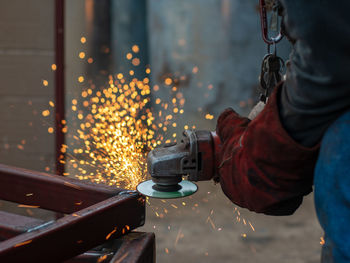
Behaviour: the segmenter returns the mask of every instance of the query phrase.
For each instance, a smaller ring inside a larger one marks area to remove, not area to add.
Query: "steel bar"
[[[56,155],[56,174],[63,175],[64,171],[64,164],[60,161],[64,159],[64,156],[61,151],[62,146],[65,140],[63,130],[62,132],[63,125],[62,121],[65,117],[65,109],[64,74],[64,0],[55,0],[55,24],[56,22],[55,31],[55,62],[56,66],[55,77],[55,139],[56,143],[55,147]]]
[[[111,238],[114,238],[126,233],[135,228],[144,224],[145,206],[143,197],[134,192],[129,193],[123,193],[91,206],[46,225],[31,232],[16,236],[0,243],[0,262],[59,262],[66,260],[82,253],[102,243]]]
[[[155,263],[155,237],[154,233],[136,232],[132,232],[119,238],[111,241],[102,245],[100,251],[99,249],[95,249],[77,257],[64,262],[65,263],[78,263],[93,262],[128,263]]]
[[[0,241],[2,241],[39,227],[45,223],[45,221],[38,219],[30,217],[9,213],[0,210]],[[117,250],[121,246],[119,245],[114,251],[106,252],[107,251],[94,250],[88,251],[64,262],[67,263],[87,263],[91,262],[96,263],[99,259],[102,262],[109,262]]]
[[[0,164],[0,199],[15,202],[22,204],[31,205],[58,212],[69,214],[87,207],[117,194],[124,189],[114,188],[80,181],[76,179],[28,170],[22,169]]]
[[[148,233],[134,232],[122,237],[123,243],[114,256],[109,263],[155,263],[155,237],[154,233]]]

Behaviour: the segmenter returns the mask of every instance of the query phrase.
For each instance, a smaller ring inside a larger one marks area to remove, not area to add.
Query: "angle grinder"
[[[190,181],[200,181],[209,180],[214,177],[216,170],[216,163],[215,156],[219,149],[220,141],[215,132],[205,131],[200,131],[184,130],[182,140],[178,143],[174,143],[166,144],[151,151],[148,155],[147,159],[148,171],[152,179],[141,183],[137,186],[137,190],[142,194],[149,197],[166,199],[184,197],[196,193],[198,186]],[[187,176],[187,180],[182,179]]]

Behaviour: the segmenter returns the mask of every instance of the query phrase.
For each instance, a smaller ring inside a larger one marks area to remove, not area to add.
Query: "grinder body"
[[[205,131],[197,131],[185,130],[183,133],[183,138],[179,143],[167,144],[150,151],[147,158],[148,170],[154,183],[153,188],[155,190],[165,192],[171,192],[179,190],[182,187],[178,184],[182,181],[182,176],[188,176],[188,180],[193,181],[199,181],[210,180],[215,176],[217,164],[216,158],[218,154],[220,143],[219,139],[215,132]]]

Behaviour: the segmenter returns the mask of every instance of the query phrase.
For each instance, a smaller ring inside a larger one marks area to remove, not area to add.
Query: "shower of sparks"
[[[79,139],[84,141],[84,147],[77,149],[73,149],[75,154],[85,154],[85,160],[76,161],[74,158],[72,161],[80,165],[80,179],[91,179],[97,182],[103,182],[111,185],[122,186],[129,189],[135,189],[138,183],[144,180],[146,165],[144,161],[147,150],[156,145],[154,140],[154,133],[152,126],[154,118],[147,106],[149,99],[144,97],[150,93],[150,87],[143,82],[134,80],[129,83],[125,83],[123,77],[118,74],[117,81],[110,77],[109,87],[101,92],[98,90],[94,96],[92,90],[83,91],[82,96],[86,98],[83,104],[91,112],[84,117],[82,113],[78,113],[78,119],[84,119],[85,122],[80,125],[80,129],[78,129]],[[97,169],[88,175],[86,170],[81,167],[85,165],[91,166]]]
[[[73,154],[68,154],[68,164],[76,170],[77,177],[82,180],[87,180],[130,189],[135,189],[138,184],[146,179],[147,167],[145,160],[148,151],[164,142],[169,143],[170,139],[166,140],[163,134],[168,133],[176,142],[176,133],[170,133],[171,129],[177,127],[176,116],[184,113],[182,107],[185,102],[182,93],[177,91],[172,85],[175,81],[169,76],[164,81],[164,86],[169,86],[169,102],[164,102],[158,97],[153,103],[150,94],[159,90],[159,86],[154,86],[152,90],[148,76],[141,80],[134,77],[134,71],[130,70],[129,75],[119,73],[114,76],[109,76],[108,85],[102,90],[98,90],[93,86],[81,92],[81,99],[72,99],[72,109],[76,114],[77,119],[80,125],[74,137],[79,145],[73,145]],[[139,50],[139,46],[133,45],[131,53],[126,54],[133,66],[139,66],[139,59],[135,57]],[[43,117],[51,113],[47,110],[42,112]],[[151,70],[148,66],[144,72],[149,75]],[[85,77],[79,76],[78,81],[83,82]],[[65,154],[67,146],[65,145],[61,150]],[[151,105],[157,105],[157,110],[152,109]]]

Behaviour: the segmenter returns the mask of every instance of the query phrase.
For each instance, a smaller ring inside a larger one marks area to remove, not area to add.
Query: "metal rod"
[[[63,126],[62,122],[65,118],[65,104],[64,79],[65,81],[64,74],[64,0],[55,0],[55,24],[56,22],[55,31],[55,62],[56,66],[55,77],[55,141],[56,163],[56,174],[63,175],[64,171],[64,164],[59,161],[64,160],[64,155],[61,151],[62,146],[65,141],[64,134],[62,130]]]
[[[133,251],[133,253],[129,253],[133,256],[134,261],[131,261],[129,256],[127,263],[140,262],[140,259],[149,258],[149,254],[154,254],[153,250],[155,241],[153,233],[132,232],[118,239],[114,239],[112,245],[109,243],[105,244],[101,247],[83,253],[64,262],[65,263],[74,263],[109,262],[113,258],[117,258],[114,256],[120,248],[127,253]],[[0,211],[0,242],[26,232],[31,232],[37,229],[45,227],[49,222],[45,222],[42,220],[30,217]],[[134,250],[137,252],[135,256]],[[148,262],[153,262],[150,259]]]
[[[120,247],[111,260],[110,263],[129,263],[134,262],[155,263],[155,237],[154,233],[147,233],[133,232],[124,237],[120,237],[124,241]]]
[[[76,179],[18,168],[0,164],[0,199],[6,200],[22,204],[31,205],[58,212],[65,213],[72,213],[118,194],[125,189],[115,188],[81,181]]]

